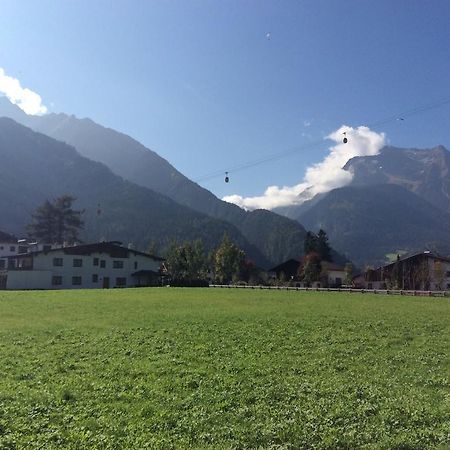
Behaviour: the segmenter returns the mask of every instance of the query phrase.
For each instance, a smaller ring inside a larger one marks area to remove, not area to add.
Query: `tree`
[[[79,233],[85,224],[81,218],[84,211],[79,211],[72,209],[72,204],[76,199],[68,194],[57,198],[51,203],[47,200],[40,206],[36,210],[32,216],[32,221],[28,226],[28,231],[31,237],[46,243],[57,244],[62,244],[66,242],[73,244],[79,240]]]
[[[227,234],[225,234],[221,243],[215,251],[213,255],[213,262],[216,280],[220,283],[229,283],[233,278],[239,277],[245,261],[245,252],[232,242]]]
[[[345,283],[347,286],[351,286],[353,281],[353,267],[351,263],[346,263],[344,267],[345,275]]]
[[[320,229],[317,235],[310,231],[307,232],[305,237],[304,244],[304,251],[305,255],[310,255],[308,254],[314,253],[318,254],[321,261],[331,261],[331,248],[328,242],[328,238],[326,232],[322,229]]]
[[[202,280],[206,278],[208,269],[207,265],[207,261],[202,242],[199,240],[191,242],[187,241],[181,244],[175,241],[171,242],[166,257],[166,265],[173,280],[190,282],[198,280]]]
[[[314,232],[308,231],[306,234],[304,242],[304,254],[307,255],[311,253],[317,252],[317,237]]]
[[[316,250],[319,254],[322,261],[332,261],[331,254],[331,248],[328,242],[328,238],[326,232],[322,229],[320,229],[317,236],[317,248]]]
[[[320,260],[320,256],[316,253],[311,253],[305,257],[303,266],[302,275],[302,280],[308,285],[316,281],[319,281],[322,270]]]

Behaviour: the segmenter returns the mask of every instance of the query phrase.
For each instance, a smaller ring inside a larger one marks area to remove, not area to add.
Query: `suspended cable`
[[[325,140],[321,139],[304,145],[293,147],[284,151],[270,154],[264,157],[255,159],[209,173],[196,179],[195,182],[199,183],[213,178],[222,177],[224,173],[228,174],[237,172],[269,162],[281,159],[301,151],[308,150],[323,145],[324,141]],[[445,98],[445,99],[402,112],[402,113],[390,116],[383,119],[368,124],[367,127],[372,128],[396,121],[404,121],[406,117],[410,117],[418,114],[450,104],[450,98]],[[344,132],[344,144],[347,138]]]

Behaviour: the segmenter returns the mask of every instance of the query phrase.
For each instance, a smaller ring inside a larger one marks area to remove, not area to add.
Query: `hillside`
[[[116,174],[134,183],[165,195],[180,204],[212,217],[229,222],[239,230],[249,243],[257,247],[263,254],[265,258],[276,264],[292,257],[298,257],[303,248],[303,242],[306,231],[298,222],[268,211],[257,211],[247,212],[237,206],[220,200],[210,192],[190,180],[178,171],[164,159],[129,136],[98,124],[89,119],[81,119],[64,114],[50,114],[42,116],[28,116],[4,98],[0,98],[0,115],[10,117],[35,130],[74,146],[80,154],[94,161],[102,162]]]
[[[336,250],[344,253],[357,265],[361,267],[367,264],[380,264],[385,261],[386,255],[401,250],[410,252],[428,249],[444,253],[450,253],[450,215],[437,208],[401,186],[385,184],[366,186],[349,186],[333,190],[297,218],[310,229],[317,230],[322,227],[327,231],[331,242]]]
[[[379,155],[353,158],[345,165],[344,169],[350,171],[353,175],[352,185],[369,185],[387,183],[401,186],[409,190],[437,207],[450,213],[450,153],[442,145],[431,149],[406,149],[391,147],[386,147],[381,150]]]
[[[0,157],[2,162],[0,166],[0,229],[17,233],[23,233],[34,209],[46,199],[52,199],[64,193],[73,194],[77,199],[76,208],[85,210],[84,217],[86,224],[84,239],[93,241],[100,238],[121,240],[125,243],[131,242],[143,249],[152,241],[165,246],[172,237],[180,240],[201,238],[208,249],[215,247],[226,231],[256,262],[265,266],[270,264],[259,251],[245,239],[239,231],[229,223],[212,218],[183,206],[164,196],[125,180],[114,174],[102,164],[83,157],[72,147],[29,129],[7,118],[0,118]],[[101,205],[102,214],[97,218],[97,204]]]

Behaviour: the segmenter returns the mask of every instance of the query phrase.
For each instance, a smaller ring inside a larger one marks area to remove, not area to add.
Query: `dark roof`
[[[160,257],[124,247],[120,245],[117,241],[113,241],[109,242],[102,242],[90,244],[86,244],[52,249],[46,251],[42,250],[14,256],[13,257],[19,257],[32,256],[40,254],[45,254],[63,251],[65,254],[72,255],[90,255],[93,253],[106,253],[115,258],[127,258],[131,252],[131,254],[144,256],[159,261],[164,261],[164,259]]]
[[[300,265],[300,261],[295,259],[290,259],[286,261],[270,269],[269,268],[269,272],[276,272],[289,270],[288,271],[299,269],[298,268]]]
[[[450,258],[441,256],[436,254],[429,251],[422,251],[424,252],[419,252],[414,254],[402,257],[398,260],[400,262],[406,261],[407,260],[425,256],[431,258],[436,259],[447,262],[450,262]],[[397,260],[383,266],[380,266],[378,269],[392,266],[393,265],[398,261]]]
[[[1,231],[0,232],[0,242],[7,243],[13,243],[17,244],[18,243],[18,239],[15,236],[5,232]]]

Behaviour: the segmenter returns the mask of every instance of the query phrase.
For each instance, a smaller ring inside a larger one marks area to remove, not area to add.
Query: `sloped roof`
[[[424,252],[419,252],[409,255],[404,256],[399,259],[398,262],[402,262],[407,260],[414,259],[419,257],[423,257],[431,258],[446,262],[450,262],[450,258],[439,255],[430,251],[422,251]],[[392,266],[393,265],[397,262],[397,260],[383,266],[378,267],[380,268],[383,267],[383,268]]]
[[[114,258],[128,258],[129,254],[138,255],[150,258],[157,261],[164,261],[164,258],[124,247],[118,241],[112,241],[110,242],[103,242],[65,247],[31,252],[25,255],[18,255],[13,257],[35,256],[34,255],[62,252],[68,255],[90,255],[93,253],[104,253],[109,255]]]
[[[300,265],[301,264],[299,260],[294,259],[290,259],[286,261],[270,269],[269,268],[269,272],[289,271],[296,270]]]

